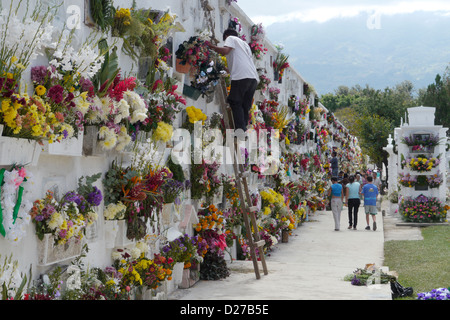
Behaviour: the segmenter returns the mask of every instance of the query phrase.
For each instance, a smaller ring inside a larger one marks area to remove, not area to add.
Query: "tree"
[[[436,107],[435,118],[435,123],[443,126],[444,127],[450,127],[450,82],[449,67],[447,67],[446,71],[442,77],[438,73],[435,79],[435,83],[429,85],[426,90],[420,91],[418,100],[421,105],[425,106]],[[450,134],[448,131],[447,134]]]
[[[386,145],[389,134],[393,134],[394,128],[400,125],[401,119],[408,108],[416,106],[416,100],[414,97],[414,88],[411,82],[405,81],[391,88],[388,87],[383,90],[378,90],[368,86],[362,87],[358,85],[351,88],[345,86],[341,86],[336,90],[334,94],[330,93],[321,97],[322,104],[328,109],[335,113],[336,117],[349,129],[350,133],[357,137],[364,154],[368,155],[375,164],[380,167],[384,162],[387,166],[387,154],[383,149]]]

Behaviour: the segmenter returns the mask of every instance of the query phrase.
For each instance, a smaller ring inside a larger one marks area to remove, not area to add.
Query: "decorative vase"
[[[16,138],[12,137],[0,136],[0,165],[9,165],[14,164],[27,165],[29,164],[34,166],[37,165],[42,148],[37,142],[36,140],[32,140]]]
[[[153,290],[143,286],[140,286],[136,288],[134,294],[134,300],[152,300],[153,292],[152,292]]]
[[[181,289],[186,289],[190,288],[198,282],[200,278],[200,264],[196,264],[196,265],[189,268],[183,269],[183,274],[181,283],[177,286]]]
[[[184,263],[180,262],[176,262],[178,263],[175,263],[172,273],[172,281],[173,281],[175,285],[179,285],[182,281],[183,277]]]
[[[169,225],[171,221],[172,215],[173,210],[174,212],[174,203],[167,203],[163,205],[161,213],[161,218],[163,225]]]
[[[278,71],[274,71],[274,81],[278,81],[279,79],[279,72]]]
[[[108,248],[113,248],[115,247],[116,237],[119,230],[118,224],[118,220],[105,220],[104,228],[105,240],[105,247]]]
[[[98,149],[99,147],[97,146],[98,142],[98,127],[96,126],[85,126],[84,131],[83,139],[82,148],[83,155],[88,156],[92,156],[97,154],[98,153]]]
[[[288,243],[289,237],[289,230],[283,229],[282,232],[282,243]]]
[[[117,228],[118,228],[116,236],[115,245],[117,247],[123,247],[131,244],[135,242],[132,240],[128,239],[127,234],[127,224],[126,220],[117,220]]]
[[[184,64],[181,63],[182,60],[178,58],[176,60],[176,70],[177,72],[185,74],[189,73],[190,69],[191,69],[191,65],[188,63],[187,62]]]
[[[55,239],[53,234],[48,233],[44,235],[43,240],[38,240],[38,264],[42,266],[46,266],[57,263],[63,261],[75,258],[81,254],[82,246],[82,241],[77,241],[76,239],[72,239],[64,244],[55,244]]]

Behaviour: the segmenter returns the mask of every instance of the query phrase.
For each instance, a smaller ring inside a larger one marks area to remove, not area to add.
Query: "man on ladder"
[[[241,129],[246,132],[249,119],[249,113],[252,106],[254,94],[259,81],[259,77],[252,59],[252,54],[249,45],[244,41],[239,38],[237,32],[232,29],[228,29],[223,33],[224,47],[219,47],[209,43],[208,46],[215,51],[227,57],[228,68],[231,76],[231,83],[230,94],[226,98],[226,90],[224,81],[222,78],[222,88],[221,93],[222,99],[221,103],[224,110],[225,123],[228,129]],[[260,277],[257,254],[258,255],[263,267],[264,274],[268,275],[263,249],[265,241],[260,239],[258,226],[256,221],[255,212],[257,212],[257,207],[252,206],[252,203],[247,182],[248,172],[244,172],[241,152],[238,144],[235,139],[232,152],[234,161],[233,164],[243,215],[245,225],[255,272],[257,279],[261,278]],[[230,106],[227,106],[227,101]]]
[[[231,84],[230,93],[227,100],[232,110],[233,114],[235,129],[241,129],[246,132],[249,118],[249,113],[252,106],[253,97],[259,80],[259,76],[253,62],[251,49],[247,43],[238,37],[237,31],[232,29],[228,29],[223,32],[224,47],[219,47],[210,43],[208,44],[210,48],[222,55],[226,56],[231,79]]]

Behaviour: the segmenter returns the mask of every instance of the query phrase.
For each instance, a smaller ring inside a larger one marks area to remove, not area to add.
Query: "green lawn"
[[[408,299],[416,299],[417,293],[430,291],[433,289],[444,287],[450,287],[450,226],[436,226],[432,227],[426,227],[421,229],[424,240],[398,241],[386,241],[384,247],[384,254],[385,256],[384,265],[389,267],[389,269],[398,273],[398,282],[405,287],[412,287],[414,291],[414,295]]]

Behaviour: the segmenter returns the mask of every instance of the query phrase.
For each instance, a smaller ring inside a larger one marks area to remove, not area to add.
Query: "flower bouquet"
[[[44,234],[49,233],[53,235],[56,244],[64,244],[73,240],[77,241],[81,240],[87,227],[97,220],[98,216],[94,208],[100,204],[103,198],[99,189],[91,184],[98,179],[100,174],[86,177],[86,183],[82,184],[83,177],[79,179],[79,188],[75,191],[70,191],[63,195],[59,201],[55,198],[53,192],[48,190],[44,198],[35,201],[30,212],[31,217],[36,227],[36,233],[39,239],[43,240]]]
[[[399,211],[403,219],[408,222],[441,222],[445,221],[447,213],[448,206],[442,204],[442,202],[437,198],[431,197],[429,198],[423,195],[421,195],[415,199],[408,197],[404,197],[400,202],[399,207]]]
[[[289,67],[289,65],[288,60],[289,56],[281,52],[282,51],[282,47],[281,46],[277,46],[278,52],[274,62],[273,60],[273,67],[275,75],[274,80],[280,82],[282,78],[285,69]]]
[[[185,269],[190,268],[193,263],[200,263],[207,251],[208,246],[206,240],[197,235],[191,237],[186,234],[170,242],[163,246],[162,251],[162,255],[168,259],[172,258],[175,263],[183,263]]]
[[[423,155],[418,155],[417,157],[413,157],[405,160],[404,164],[412,170],[414,171],[423,172],[431,171],[431,170],[439,165],[440,161],[439,157],[441,156],[428,158],[427,156]]]
[[[428,176],[427,179],[428,186],[431,188],[437,188],[442,184],[443,180],[442,176],[439,172],[433,175]]]
[[[408,174],[399,173],[398,180],[399,184],[405,187],[411,188],[415,186],[417,182],[417,176],[411,176],[408,172]]]
[[[430,152],[435,146],[439,145],[439,144],[442,139],[438,135],[426,134],[421,135],[419,134],[413,134],[408,137],[402,137],[400,141],[410,147],[412,152]]]

